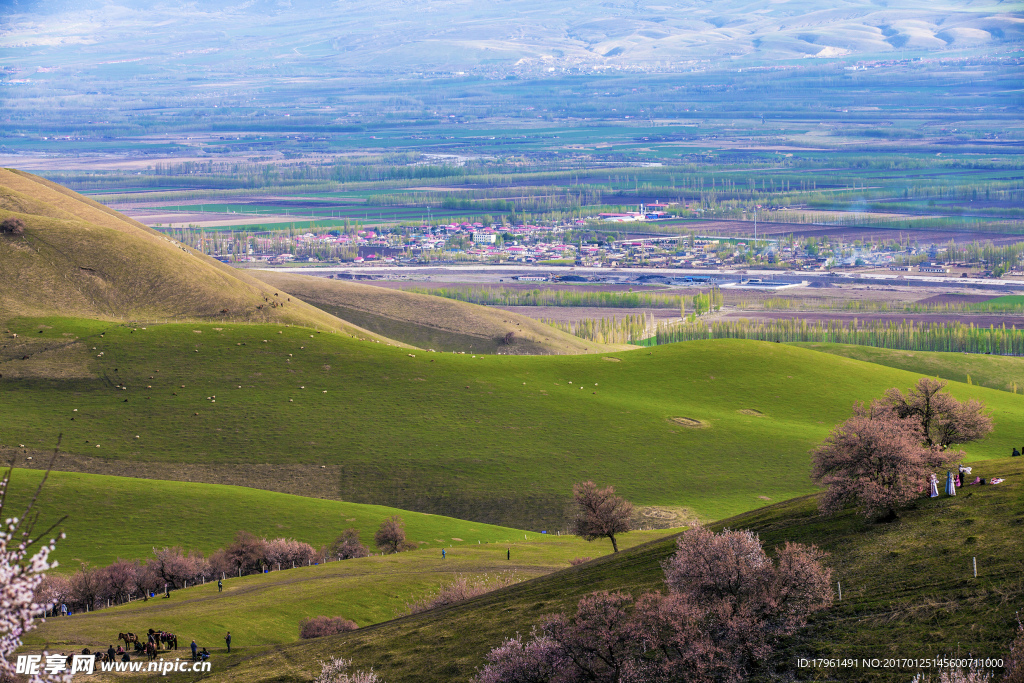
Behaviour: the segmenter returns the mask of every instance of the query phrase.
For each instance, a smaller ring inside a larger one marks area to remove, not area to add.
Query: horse
[[[147,643],[145,650],[147,656],[150,661],[157,659],[157,651],[156,647],[154,643]]]
[[[166,645],[165,649],[170,650],[173,646],[174,651],[178,649],[177,638],[175,634],[168,632],[161,632],[161,641]]]
[[[119,633],[118,640],[123,640],[126,648],[132,643],[138,643],[138,636],[133,633],[129,632],[127,633]]]

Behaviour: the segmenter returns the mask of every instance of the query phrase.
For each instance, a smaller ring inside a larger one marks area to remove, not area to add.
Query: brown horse
[[[133,633],[130,632],[126,633],[119,633],[118,640],[123,640],[126,648],[132,643],[138,643],[139,641],[138,636]]]

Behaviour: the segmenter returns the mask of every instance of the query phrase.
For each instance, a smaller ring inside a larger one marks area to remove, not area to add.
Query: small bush
[[[0,222],[0,233],[12,234],[17,236],[24,234],[25,228],[24,222],[20,219],[11,217]]]
[[[385,683],[372,671],[359,671],[349,674],[347,669],[352,665],[351,661],[340,658],[332,658],[328,662],[321,661],[321,673],[312,683]]]
[[[1018,622],[1017,634],[1015,639],[1011,644],[1010,651],[1005,663],[1005,675],[1003,679],[1003,683],[1024,683],[1024,624]]]
[[[587,557],[578,557],[569,560],[569,564],[573,566],[577,566],[587,562],[593,558]]]
[[[415,614],[439,607],[455,604],[516,583],[518,579],[515,575],[509,572],[505,572],[495,577],[484,577],[472,583],[467,577],[459,577],[454,581],[441,587],[439,591],[407,606],[409,614]]]
[[[336,617],[319,616],[305,619],[300,622],[300,639],[307,639],[321,637],[356,630],[358,627],[355,622],[340,616]]]

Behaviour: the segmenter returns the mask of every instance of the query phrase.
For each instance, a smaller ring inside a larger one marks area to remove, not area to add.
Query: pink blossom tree
[[[47,542],[43,541],[64,519],[59,520],[40,534],[33,531],[39,515],[33,510],[39,494],[49,475],[48,469],[21,517],[8,517],[0,529],[0,679],[16,680],[16,663],[10,658],[22,644],[21,635],[36,628],[40,613],[54,607],[50,601],[38,602],[37,597],[48,597],[40,590],[48,570],[56,567],[58,563],[49,561],[49,554],[55,549],[56,539],[52,538]],[[51,674],[41,668],[38,673],[27,676],[29,683],[41,683],[55,681],[68,682],[72,679],[68,672]],[[0,480],[0,514],[6,511],[6,499],[13,470],[13,463]]]
[[[937,468],[952,466],[963,456],[959,451],[942,450],[938,445],[927,446],[920,418],[915,416],[900,417],[898,412],[876,402],[870,408],[858,403],[854,405],[853,416],[833,429],[825,441],[812,452],[813,462],[812,480],[828,488],[818,502],[823,514],[833,514],[849,504],[856,504],[867,519],[894,520],[898,510],[917,498],[927,485],[928,477]]]
[[[610,486],[601,490],[592,480],[573,485],[573,496],[575,508],[575,514],[571,524],[571,532],[589,541],[607,537],[612,542],[613,552],[618,552],[616,538],[617,534],[628,532],[631,527],[630,521],[633,510],[632,504],[619,496],[614,495],[615,488]]]
[[[367,557],[370,551],[360,542],[358,529],[350,528],[344,531],[334,542],[330,547],[328,551],[331,556],[342,560],[349,559]]]
[[[375,542],[378,548],[387,553],[396,553],[406,549],[406,539],[404,527],[404,523],[401,517],[396,515],[385,520],[375,534]]]
[[[892,410],[898,418],[911,418],[920,424],[920,432],[925,446],[944,450],[954,444],[968,443],[982,438],[994,428],[991,417],[984,413],[984,404],[976,399],[960,402],[944,390],[946,382],[922,377],[905,395],[896,388],[888,389],[876,407]]]
[[[727,530],[717,534],[698,526],[682,534],[677,543],[677,552],[663,565],[668,593],[646,593],[636,600],[626,593],[595,593],[580,599],[575,615],[556,614],[545,619],[529,642],[518,637],[507,640],[487,656],[487,665],[477,674],[476,683],[520,682],[525,683],[668,683],[682,680],[700,682],[742,680],[756,670],[771,654],[778,640],[804,625],[810,614],[828,607],[833,600],[830,571],[821,565],[822,553],[815,548],[790,543],[776,550],[777,560],[768,557],[755,533]]]

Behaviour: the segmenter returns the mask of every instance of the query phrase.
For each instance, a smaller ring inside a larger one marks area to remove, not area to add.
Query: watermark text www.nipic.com
[[[852,658],[837,657],[831,658],[801,658],[797,660],[797,668],[846,669],[926,669],[963,668],[982,669],[999,668],[1003,667],[1003,660],[999,658],[962,658],[942,656],[918,658]]]
[[[29,675],[50,674],[92,674],[96,672],[96,658],[92,655],[74,655],[70,657],[60,654],[48,655],[19,655],[16,661],[16,673]],[[184,672],[206,673],[211,671],[211,663],[207,661],[195,662],[178,658],[172,661],[168,659],[154,661],[100,662],[98,671],[124,673],[158,673],[162,675]]]

